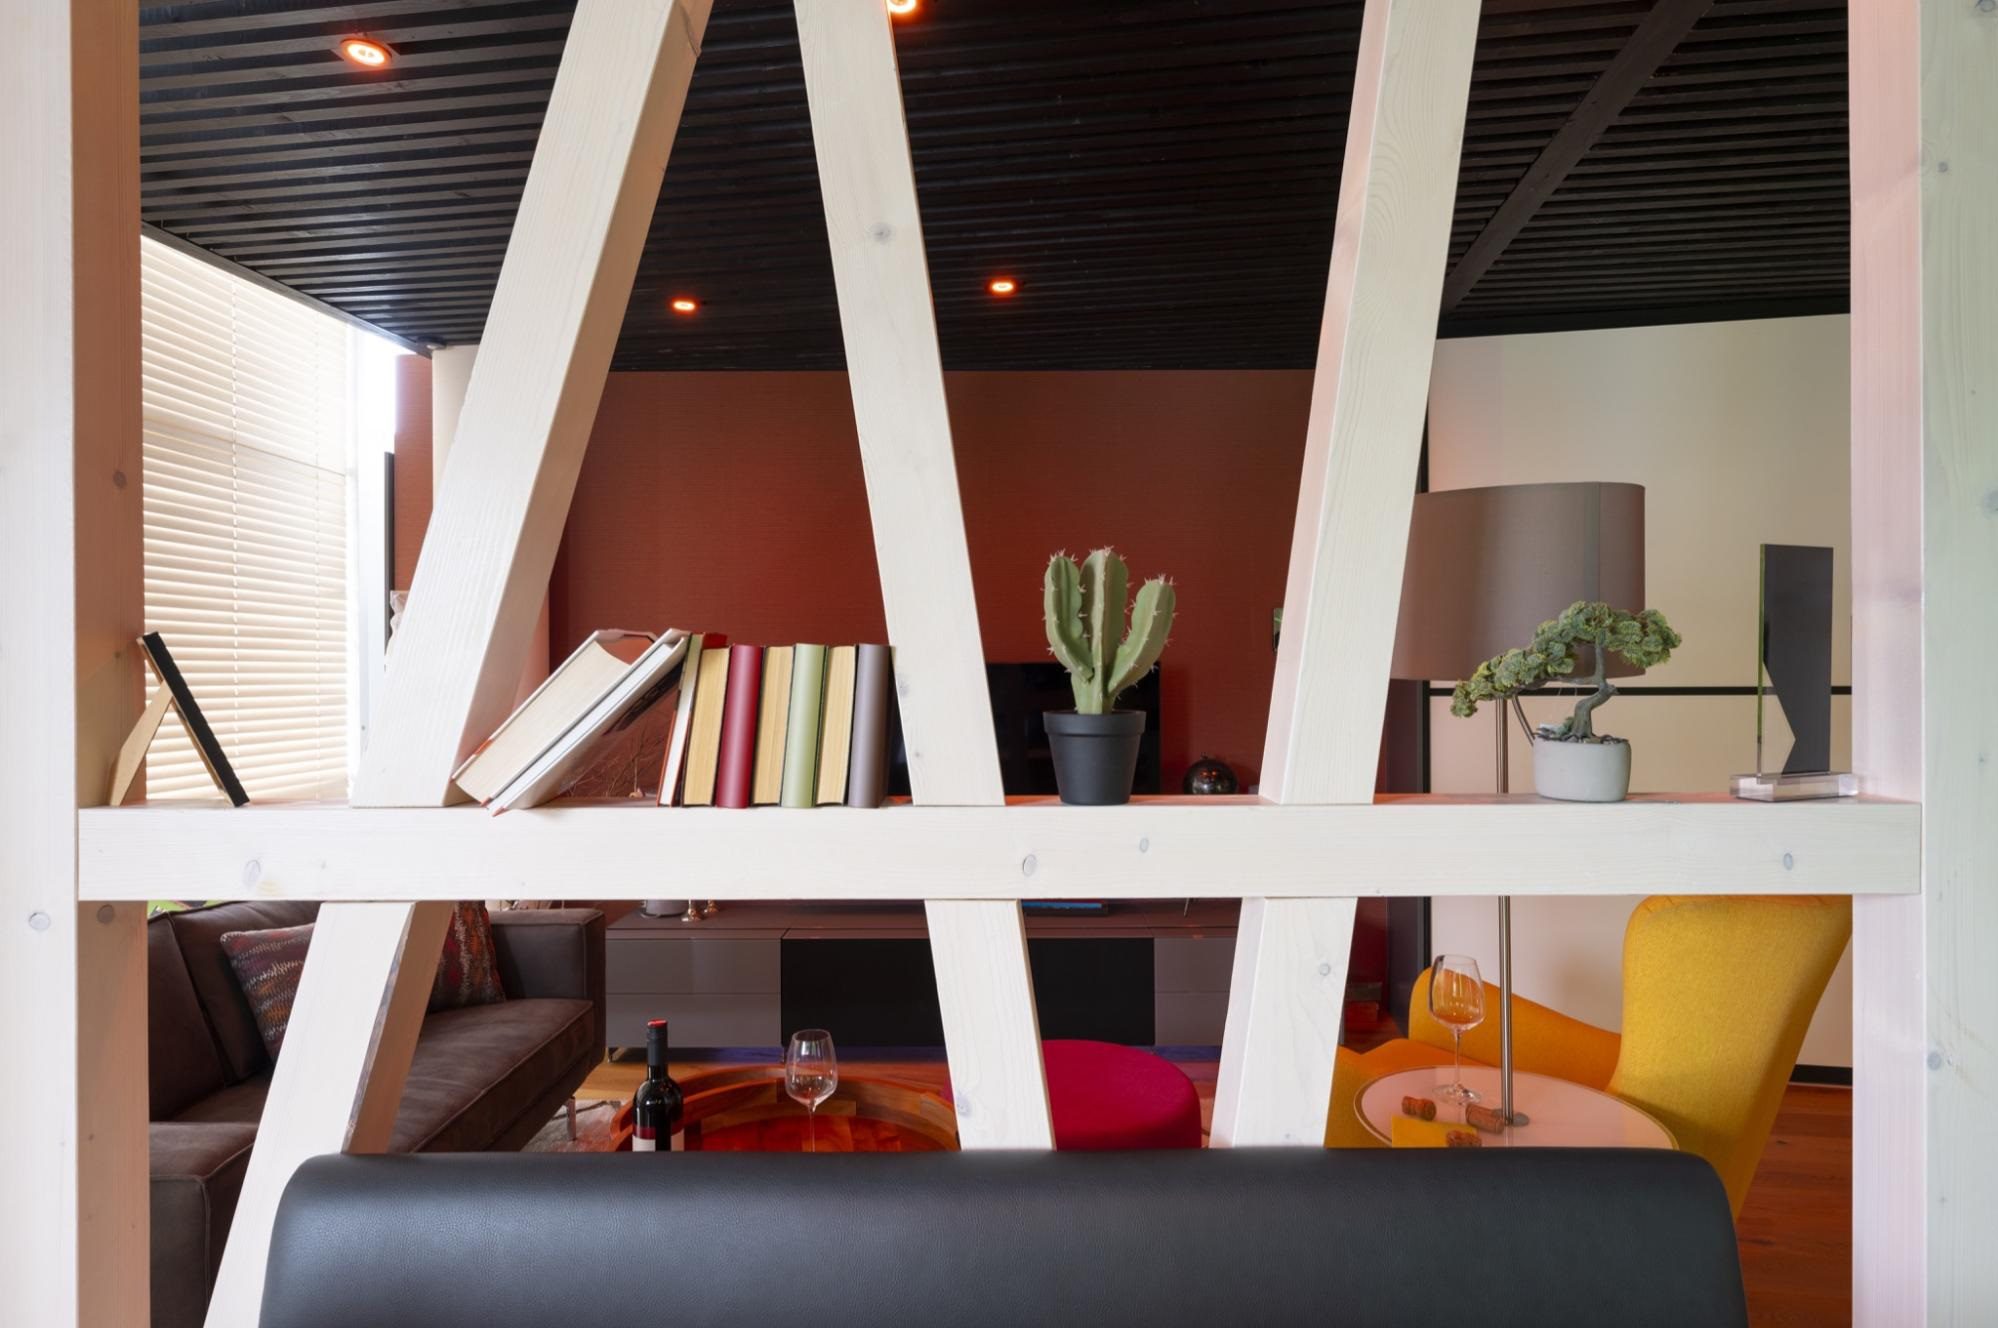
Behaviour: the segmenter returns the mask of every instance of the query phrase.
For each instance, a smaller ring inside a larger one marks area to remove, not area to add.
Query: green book
[[[793,651],[789,703],[780,800],[782,806],[807,808],[816,805],[820,724],[828,648],[823,645],[799,644]]]

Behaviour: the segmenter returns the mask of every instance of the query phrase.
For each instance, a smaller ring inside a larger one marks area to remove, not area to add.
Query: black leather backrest
[[[1726,1194],[1709,1166],[1690,1154],[1610,1150],[1352,1151],[1289,1149],[1130,1153],[444,1155],[316,1158],[297,1173],[284,1196],[270,1253],[262,1328],[527,1328],[584,1322],[856,1328],[861,1325],[1379,1325],[1390,1328],[1458,1321],[1486,1327],[1576,1324],[1723,1328],[1747,1322]]]

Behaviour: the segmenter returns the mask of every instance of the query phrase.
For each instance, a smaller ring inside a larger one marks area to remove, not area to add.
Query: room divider
[[[136,378],[135,180],[135,37],[127,4],[37,5],[1,61],[32,106],[24,180],[66,189],[29,200],[5,237],[62,260],[34,279],[67,339],[5,320],[0,369],[25,405],[8,427],[0,541],[46,657],[0,647],[0,696],[6,697],[4,962],[9,1024],[56,996],[49,1027],[15,1034],[77,1112],[63,1149],[31,1156],[18,1106],[0,1105],[9,1181],[7,1272],[33,1270],[23,1322],[139,1323],[145,1295],[143,904],[149,895],[325,900],[208,1320],[216,1328],[254,1325],[277,1198],[305,1157],[386,1147],[450,900],[499,894],[598,898],[618,893],[602,864],[659,861],[715,899],[924,899],[965,1147],[1051,1147],[1020,898],[1240,897],[1242,912],[1212,1136],[1215,1146],[1321,1142],[1356,896],[1641,892],[1879,895],[1894,961],[1914,964],[1951,928],[1998,920],[1989,892],[1923,900],[1923,877],[1995,852],[1963,800],[1942,861],[1921,810],[1921,752],[1941,731],[1877,666],[1921,620],[1923,568],[1986,656],[1998,641],[1998,615],[1971,592],[1994,556],[1994,461],[1965,442],[1998,408],[1964,389],[1971,356],[1938,370],[1900,321],[1865,325],[1959,412],[1933,432],[1895,416],[1855,421],[1855,464],[1886,478],[1854,506],[1859,561],[1855,701],[1859,769],[1894,772],[1856,801],[1775,806],[1698,793],[1587,807],[1519,798],[1374,797],[1376,760],[1480,3],[1476,0],[1366,0],[1259,796],[1079,808],[1002,797],[890,18],[880,0],[796,0],[798,24],[864,473],[911,766],[913,806],[731,812],[566,804],[497,818],[448,802],[459,754],[505,716],[550,570],[649,221],[673,196],[665,170],[710,0],[579,0],[351,805],[95,807],[117,738],[137,712]],[[1876,153],[1895,189],[1923,187],[1906,154],[1928,123],[1907,62],[1867,86],[1898,112]],[[1925,1091],[1902,1051],[1946,998],[1886,1002],[1888,1061],[1858,1064],[1900,1093]],[[1876,20],[1901,55],[1992,37],[1917,23],[1912,0],[1893,0]],[[1929,707],[1970,703],[1983,681],[1958,661],[1922,663]],[[1970,195],[1914,207],[1987,208],[1998,195],[1988,137],[1967,151]],[[1996,742],[1989,713],[1965,716],[1947,748],[1972,772]],[[1941,1258],[1919,1242],[1877,1265],[1897,1294]],[[1922,292],[1929,272],[1918,244],[1909,265],[1883,261],[1880,289]],[[1964,90],[1941,127],[1989,123],[1996,93]],[[1990,1178],[1994,1149],[1949,1118],[1963,1164]],[[75,776],[73,791],[10,754],[54,751]],[[23,1215],[39,1182],[64,1197],[51,1221]],[[1998,290],[1990,258],[1962,253],[1975,289]],[[1894,1241],[1860,1217],[1861,1263]],[[1998,1011],[1993,977],[1973,974],[1975,1011]],[[1927,317],[1970,305],[1933,281]],[[1939,1215],[1931,1240],[1976,1230]],[[1954,1266],[1935,1275],[1971,1284],[1992,1275]],[[1918,1167],[1917,1201],[1942,1184]],[[1907,986],[1884,962],[1877,990]]]

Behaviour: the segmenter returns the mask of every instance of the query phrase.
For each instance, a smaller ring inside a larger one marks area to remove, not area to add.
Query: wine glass
[[[806,1029],[794,1033],[790,1039],[785,1066],[785,1090],[791,1098],[807,1106],[810,1135],[810,1151],[816,1152],[815,1114],[817,1106],[834,1094],[838,1081],[837,1061],[831,1034],[823,1029]]]
[[[1479,1094],[1463,1084],[1461,1044],[1464,1032],[1480,1024],[1484,1017],[1484,987],[1476,961],[1468,956],[1444,954],[1437,957],[1431,969],[1428,996],[1429,1011],[1435,1019],[1452,1030],[1455,1047],[1455,1065],[1452,1084],[1438,1088],[1438,1097],[1468,1105],[1479,1100]]]

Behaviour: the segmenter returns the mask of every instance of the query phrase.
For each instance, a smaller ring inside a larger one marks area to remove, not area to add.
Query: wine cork
[[[1407,1116],[1427,1121],[1435,1120],[1437,1113],[1437,1105],[1432,1099],[1411,1095],[1402,1097],[1401,1110]]]
[[[1476,1104],[1467,1105],[1465,1112],[1466,1123],[1481,1131],[1492,1133],[1501,1133],[1506,1127],[1506,1122],[1500,1109]]]
[[[1477,1148],[1482,1146],[1481,1141],[1474,1131],[1458,1129],[1449,1131],[1445,1137],[1445,1144],[1447,1148]]]

